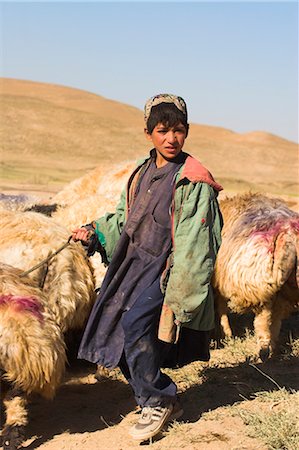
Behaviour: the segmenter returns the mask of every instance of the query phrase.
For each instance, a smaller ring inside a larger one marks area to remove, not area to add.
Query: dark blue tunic
[[[155,163],[155,154],[153,151],[151,163],[143,174],[136,192],[136,197],[117,245],[111,262],[108,269],[99,295],[92,311],[81,342],[78,357],[104,366],[111,369],[118,365],[124,349],[124,333],[121,321],[125,313],[130,310],[141,293],[152,285],[162,272],[171,248],[171,227],[170,208],[175,175],[186,158],[182,154],[175,160],[158,169]]]

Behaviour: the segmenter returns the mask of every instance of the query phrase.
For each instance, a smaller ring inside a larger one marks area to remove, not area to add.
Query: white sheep
[[[102,199],[114,201],[124,187],[129,175],[133,170],[135,166],[135,162],[127,162],[120,164],[115,164],[104,165],[102,164],[86,174],[79,178],[74,180],[63,188],[62,190],[52,197],[51,202],[64,206],[73,204],[82,199],[85,199],[90,196],[95,195],[101,196]],[[100,202],[101,205],[104,202]]]
[[[37,393],[47,398],[52,398],[62,378],[64,372],[66,357],[64,338],[61,328],[55,321],[46,295],[35,284],[30,277],[21,277],[23,271],[0,263],[0,366],[2,399],[5,407],[6,419],[2,434],[3,446],[5,450],[16,450],[22,442],[24,435],[24,429],[28,422],[27,411],[26,407],[28,396],[33,393]]]
[[[19,212],[2,210],[0,220],[0,251],[2,263],[2,297],[0,326],[1,344],[0,362],[5,378],[12,383],[14,388],[6,399],[7,418],[4,433],[4,447],[8,450],[15,450],[21,438],[20,431],[27,421],[26,412],[26,395],[32,392],[39,392],[44,395],[53,394],[60,381],[65,364],[65,340],[68,333],[83,330],[95,299],[95,286],[92,268],[81,244],[68,241],[69,231],[50,218],[34,212]],[[27,278],[20,278],[20,273],[26,271],[51,255],[65,244],[65,248],[43,265],[29,274]],[[3,263],[17,268],[12,269],[6,268]],[[12,315],[17,309],[19,314]],[[19,297],[13,302],[13,296]],[[14,371],[8,365],[12,364]]]
[[[39,285],[43,284],[43,291],[46,295],[52,309],[56,323],[60,326],[63,332],[80,329],[84,326],[95,299],[95,285],[93,271],[90,263],[81,244],[72,242],[46,264],[28,275]],[[2,211],[0,217],[0,257],[2,262],[26,271],[44,259],[68,241],[69,234],[68,230],[50,218],[38,213],[28,212]]]
[[[229,309],[237,313],[253,312],[255,314],[254,327],[258,342],[260,357],[264,360],[273,352],[276,346],[281,326],[281,321],[297,309],[299,302],[299,273],[298,269],[299,215],[290,209],[282,200],[270,198],[260,194],[249,193],[225,199],[220,204],[224,220],[224,225],[222,235],[222,243],[217,257],[213,279],[213,284],[215,289],[216,305],[223,331],[226,336],[232,336],[227,314]]]

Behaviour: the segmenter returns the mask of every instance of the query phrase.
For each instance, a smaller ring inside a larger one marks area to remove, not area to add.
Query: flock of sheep
[[[115,202],[131,171],[133,163],[116,169],[109,177],[99,168],[72,183],[51,200],[59,206],[50,218],[43,214],[0,205],[0,249],[1,253],[0,272],[0,372],[5,398],[4,402],[6,419],[2,432],[4,450],[16,450],[24,439],[24,429],[28,421],[26,404],[28,396],[33,392],[51,398],[62,379],[66,361],[66,342],[70,334],[82,331],[95,299],[95,289],[100,286],[105,270],[98,255],[88,259],[80,243],[68,242],[71,230],[75,227],[89,222],[115,206]],[[224,334],[228,337],[232,335],[227,313],[231,310],[237,313],[251,312],[255,314],[254,325],[260,357],[264,360],[273,353],[277,344],[282,319],[287,318],[299,305],[299,270],[298,266],[299,214],[293,211],[281,200],[269,198],[263,195],[249,193],[222,200],[220,204],[224,219],[223,240],[217,259],[213,279],[216,307]],[[53,252],[63,246],[62,250],[52,257]],[[46,259],[48,263],[38,266],[39,262]],[[28,269],[36,265],[36,269],[29,273]]]

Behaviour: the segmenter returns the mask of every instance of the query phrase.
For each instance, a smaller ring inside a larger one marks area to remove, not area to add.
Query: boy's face
[[[146,138],[152,142],[157,152],[157,159],[156,161],[157,167],[161,167],[170,161],[177,157],[182,150],[186,138],[187,132],[185,126],[181,123],[180,123],[173,127],[168,127],[161,123],[158,123],[153,130],[151,134],[145,129]]]

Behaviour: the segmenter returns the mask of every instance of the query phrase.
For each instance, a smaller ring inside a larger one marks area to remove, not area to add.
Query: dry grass
[[[299,415],[298,411],[299,399],[299,393],[284,388],[274,391],[264,391],[255,393],[250,401],[243,401],[226,408],[221,408],[217,411],[208,412],[202,416],[204,420],[220,421],[225,417],[240,417],[246,427],[245,431],[248,436],[259,439],[266,445],[268,450],[298,450],[299,446]]]
[[[252,411],[247,408],[240,406],[236,409],[237,414],[241,417],[244,423],[249,427],[248,432],[249,436],[257,437],[264,441],[270,450],[298,450],[299,446],[299,393],[289,392],[284,389],[271,392],[263,392],[255,394],[256,400],[252,401],[257,403],[256,409]]]
[[[201,414],[201,427],[197,432],[194,424],[187,421],[175,422],[170,426],[165,434],[167,441],[166,447],[157,445],[156,449],[187,448],[204,448],[204,443],[212,448],[232,448],[239,450],[243,446],[234,446],[228,433],[230,416],[236,431],[244,426],[244,434],[255,441],[243,447],[253,449],[264,448],[271,450],[298,450],[299,446],[299,394],[291,387],[294,381],[288,367],[293,368],[299,356],[299,339],[291,339],[283,348],[283,354],[277,359],[270,361],[268,365],[252,364],[256,342],[254,337],[250,331],[246,330],[244,337],[231,338],[223,342],[223,348],[211,350],[211,359],[209,364],[194,363],[179,370],[168,372],[178,385],[182,393],[201,385],[208,395],[222,397],[223,405],[228,401],[227,405],[213,408]],[[195,389],[192,396],[194,403],[199,403],[204,397]],[[207,428],[207,432],[201,433],[199,431]],[[269,390],[260,390],[265,386]],[[281,373],[282,367],[286,374]],[[274,378],[279,378],[279,384]],[[241,418],[241,423],[235,421]],[[234,389],[238,395],[233,394]],[[299,384],[295,382],[296,388]],[[203,422],[207,423],[206,428]]]
[[[0,136],[2,148],[1,169],[1,189],[9,189],[19,182],[25,187],[37,186],[45,190],[58,191],[66,183],[85,174],[102,163],[134,161],[148,152],[148,145],[143,136],[143,115],[141,110],[83,91],[48,84],[6,79],[0,79],[1,108],[0,113]],[[212,172],[227,190],[242,191],[253,189],[276,194],[297,195],[298,154],[296,144],[270,134],[261,132],[250,133],[242,135],[217,127],[191,124],[190,135],[186,143],[186,150],[201,160]]]

